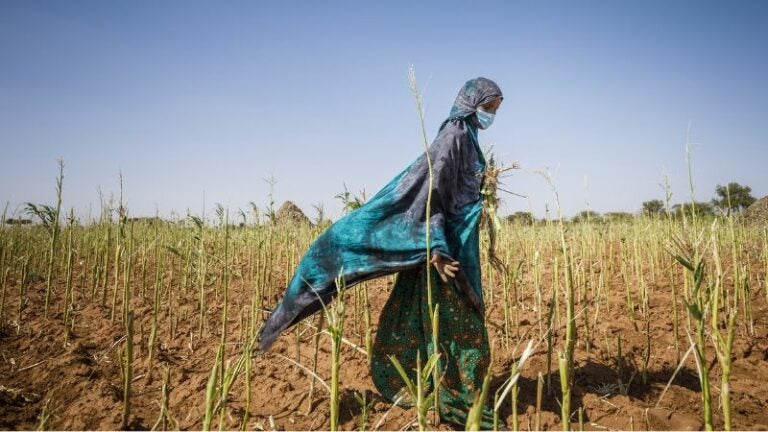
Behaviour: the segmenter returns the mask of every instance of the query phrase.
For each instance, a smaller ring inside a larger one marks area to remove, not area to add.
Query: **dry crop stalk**
[[[172,306],[173,283],[175,271],[175,267],[171,264],[170,268],[167,287],[166,286],[165,293],[166,302],[165,307],[167,316],[168,324],[168,335],[173,339],[175,335],[173,329],[173,314],[174,310]]]
[[[695,356],[698,369],[702,395],[704,428],[709,431],[713,430],[710,387],[709,378],[709,370],[706,362],[706,314],[710,310],[711,290],[704,283],[705,265],[699,251],[699,241],[690,247],[679,240],[674,240],[680,252],[670,251],[673,256],[686,270],[686,281],[690,280],[690,300],[686,302],[690,317],[695,320]]]
[[[312,372],[313,372],[310,383],[309,395],[308,400],[307,415],[313,409],[314,396],[315,384],[317,369],[320,336],[325,325],[325,318],[326,314],[324,313],[319,315],[317,329],[317,331],[314,337],[313,364]]]
[[[355,289],[353,292],[353,317],[352,322],[353,326],[352,333],[356,335],[360,336],[360,345],[364,345],[364,341],[363,332],[360,331],[362,326],[361,322],[362,316],[360,302],[361,304],[361,289]]]
[[[367,391],[365,391],[361,397],[358,392],[354,392],[354,396],[358,403],[361,409],[361,414],[358,425],[358,430],[362,432],[366,432],[368,418],[370,410],[373,406],[376,399],[368,401],[367,398]]]
[[[477,431],[482,430],[481,426],[482,422],[483,407],[488,396],[492,374],[493,354],[493,344],[491,344],[491,349],[489,365],[486,372],[480,392],[476,394],[475,400],[467,415],[465,430],[470,431]]]
[[[720,394],[722,410],[724,422],[724,430],[730,431],[732,427],[731,418],[730,387],[730,378],[732,370],[732,350],[735,333],[735,327],[737,315],[737,310],[735,306],[731,310],[726,326],[726,338],[722,336],[719,328],[715,327],[713,330],[715,337],[715,344],[718,360],[722,369],[721,380],[721,389]]]
[[[19,291],[19,297],[18,312],[17,321],[19,325],[17,329],[17,335],[20,330],[21,325],[22,321],[22,314],[25,307],[25,303],[26,287],[28,276],[28,271],[29,257],[27,254],[22,261],[20,282]]]
[[[220,348],[222,355],[222,363],[220,368],[221,374],[221,381],[223,384],[226,373],[226,366],[223,360],[226,350],[226,339],[228,328],[228,313],[230,273],[229,270],[229,233],[228,212],[227,210],[225,218],[224,239],[223,278],[223,294],[222,317],[222,323],[220,344]]]
[[[517,415],[517,405],[519,388],[518,383],[520,376],[520,372],[533,353],[535,348],[532,339],[528,343],[517,362],[512,363],[509,377],[502,386],[498,388],[494,396],[493,415],[493,424],[494,430],[498,430],[498,424],[499,410],[507,394],[510,393],[513,417],[512,428],[516,431],[519,425]],[[492,368],[489,366],[486,377],[490,377]],[[530,429],[530,416],[529,419],[529,431]]]
[[[431,248],[431,202],[434,179],[432,162],[429,152],[429,145],[424,122],[424,113],[421,94],[418,89],[414,67],[411,65],[408,72],[409,84],[411,92],[415,102],[423,141],[428,169],[428,186],[426,208],[425,222],[426,228],[425,232],[426,254],[426,277],[428,308],[429,317],[431,321],[433,350],[430,360],[434,355],[436,359],[436,364],[433,370],[432,378],[435,389],[434,396],[434,421],[436,425],[440,425],[439,404],[439,378],[441,369],[440,362],[440,357],[439,336],[436,330],[438,317],[433,299],[433,294],[431,276],[432,257]]]
[[[121,427],[124,429],[127,427],[131,409],[130,401],[131,395],[131,386],[133,379],[133,313],[132,311],[128,313],[125,323],[126,336],[123,360],[123,406]]]
[[[543,336],[544,330],[542,317],[543,305],[543,296],[542,279],[540,267],[540,252],[538,249],[533,252],[532,273],[533,277],[534,297],[537,314],[537,320],[539,324],[539,334]]]
[[[763,287],[766,299],[766,302],[768,302],[768,227],[763,227],[763,246],[764,268],[764,276]]]
[[[90,231],[85,231],[82,236],[79,247],[76,248],[77,250],[82,252],[78,254],[81,259],[80,264],[82,270],[80,273],[80,282],[79,284],[84,290],[87,285],[88,273],[87,269],[91,268],[90,267],[90,263],[91,255],[87,253],[86,245],[90,245]],[[85,295],[81,295],[82,298],[85,298]],[[71,216],[74,218],[74,215]]]
[[[640,265],[642,261],[639,254],[638,247],[638,240],[636,236],[632,241],[633,247],[633,269],[636,285],[640,287],[641,306],[643,314],[647,316],[649,305],[648,290],[641,272]]]
[[[566,324],[566,334],[564,350],[558,357],[558,365],[560,373],[562,397],[561,408],[563,430],[569,430],[570,426],[571,386],[573,377],[574,351],[577,338],[575,318],[573,267],[572,269],[573,256],[565,237],[565,232],[558,192],[550,176],[546,173],[542,173],[554,192],[558,213],[558,226],[560,245],[564,261],[563,269],[565,273],[565,290]],[[555,274],[559,273],[559,267],[555,266]]]
[[[566,431],[570,430],[570,413],[571,391],[568,361],[565,353],[560,352],[558,356],[558,362],[560,374],[560,379],[562,396],[561,407],[561,415],[562,429]]]
[[[147,368],[147,377],[148,381],[151,380],[153,363],[158,327],[158,315],[160,307],[160,296],[163,279],[163,259],[161,255],[158,254],[156,249],[156,262],[155,283],[152,307],[152,321],[148,345]]]
[[[178,424],[171,414],[169,407],[169,403],[171,390],[170,385],[170,368],[166,366],[164,368],[163,383],[161,387],[161,396],[160,409],[161,411],[158,419],[152,428],[152,430],[156,430],[158,426],[162,426],[162,430],[168,430],[168,427],[175,430],[178,430]]]
[[[62,191],[64,172],[64,160],[58,159],[59,173],[56,180],[56,187],[57,203],[52,222],[53,226],[50,241],[46,280],[46,286],[45,303],[44,316],[47,318],[48,311],[51,297],[54,262],[56,255],[60,225],[59,221],[62,199]]]
[[[554,325],[558,327],[560,326],[560,319],[559,315],[560,309],[559,302],[559,297],[558,293],[560,289],[560,280],[559,282],[560,273],[559,256],[555,255],[553,259],[552,283],[553,301],[553,313]]]
[[[127,321],[129,313],[131,309],[131,300],[132,296],[131,289],[131,284],[132,280],[131,276],[133,272],[134,250],[134,241],[133,230],[134,224],[131,222],[130,227],[128,240],[127,253],[123,263],[123,308],[122,312],[123,318],[123,322]]]
[[[50,419],[52,414],[50,408],[51,398],[47,398],[45,403],[38,418],[39,418],[39,422],[37,428],[38,431],[44,431],[48,430]]]
[[[214,413],[214,409],[217,398],[217,385],[219,374],[219,366],[222,361],[221,356],[221,350],[219,349],[216,356],[213,367],[210,373],[206,387],[205,408],[202,429],[204,431],[209,431],[210,429]]]
[[[65,270],[66,272],[66,280],[64,302],[64,341],[63,345],[66,347],[68,343],[70,328],[70,315],[72,304],[73,259],[73,243],[74,217],[73,210],[71,210],[70,214],[67,239],[67,257]]]
[[[343,268],[336,279],[336,284],[338,293],[335,304],[326,310],[328,325],[328,330],[331,335],[332,348],[331,352],[330,417],[330,431],[338,431],[339,409],[339,381],[340,355],[343,333],[345,317],[345,313],[344,296],[346,288],[345,282],[342,274]]]
[[[111,321],[114,321],[117,304],[118,281],[120,260],[121,257],[125,248],[126,240],[126,234],[125,230],[127,221],[127,210],[124,205],[123,196],[123,183],[122,172],[119,173],[120,194],[118,210],[118,233],[115,264],[115,273],[112,306],[111,317]],[[125,282],[129,275],[125,274],[126,267],[125,262],[126,259],[130,259],[130,251],[129,256],[123,259],[123,281]],[[125,306],[124,304],[123,317],[125,323]]]
[[[730,395],[730,378],[732,370],[732,351],[735,334],[736,320],[738,313],[739,298],[738,300],[739,285],[746,282],[738,279],[738,267],[734,261],[734,274],[735,294],[731,303],[727,301],[725,305],[728,315],[725,325],[725,337],[721,334],[718,316],[718,300],[724,291],[722,283],[723,277],[718,247],[713,234],[713,259],[715,263],[716,271],[712,304],[711,308],[712,314],[711,328],[713,343],[716,351],[717,359],[721,367],[721,381],[720,398],[724,424],[724,430],[730,431],[732,427]],[[731,234],[733,234],[733,215],[728,217],[731,227]],[[731,243],[735,248],[735,237],[731,236]],[[743,289],[742,294],[747,292]]]
[[[200,339],[201,337],[202,339],[206,312],[205,284],[206,274],[206,259],[205,246],[204,229],[202,219],[196,218],[192,218],[198,231],[198,246],[197,255],[198,259],[197,272],[197,279],[198,285],[200,306],[199,315],[199,326],[198,330]]]
[[[679,332],[679,323],[678,306],[679,302],[677,293],[676,284],[674,281],[674,270],[671,265],[669,268],[669,283],[671,287],[671,294],[673,314],[673,327],[675,344],[676,356],[676,363],[679,364],[680,362],[680,346],[679,341],[680,337]]]
[[[536,402],[535,419],[534,430],[541,430],[541,412],[543,391],[544,379],[540,371],[537,376]]]
[[[515,334],[517,338],[520,338],[520,325],[521,321],[520,316],[520,308],[521,310],[520,302],[521,302],[518,290],[518,285],[522,278],[523,277],[519,275],[522,273],[522,268],[523,260],[521,259],[518,264],[514,277],[512,278],[515,312],[514,323],[515,321]]]
[[[513,385],[511,392],[511,403],[512,419],[512,423],[511,427],[513,431],[517,431],[519,427],[518,414],[518,401],[519,387],[516,381]],[[515,376],[518,372],[518,365],[514,362],[511,369],[511,376]]]
[[[371,311],[371,307],[369,297],[368,285],[367,282],[363,282],[364,305],[364,309],[365,331],[364,341],[365,345],[369,358],[372,354],[372,349],[373,341],[372,334]]]
[[[101,270],[99,265],[98,244],[98,240],[95,240],[93,246],[92,251],[93,261],[91,269],[91,289],[90,300],[93,302],[95,298],[98,287],[98,284]]]
[[[547,355],[546,359],[547,369],[547,394],[550,396],[551,392],[552,361],[554,349],[554,306],[557,295],[556,291],[553,289],[552,299],[549,304],[547,319],[547,331],[544,336],[547,341]]]
[[[591,356],[591,332],[589,322],[589,315],[585,312],[583,315],[584,327],[585,331],[584,335],[585,353],[588,361]]]
[[[226,409],[226,402],[232,386],[244,365],[250,361],[250,353],[253,346],[254,339],[252,338],[245,344],[244,349],[240,356],[233,366],[226,369],[226,374],[223,379],[219,391],[218,403],[214,409],[214,413],[217,409],[219,413],[219,429],[224,429],[224,424]]]
[[[503,288],[502,297],[503,302],[504,322],[504,338],[505,348],[509,348],[510,337],[511,317],[511,308],[512,310],[510,295],[510,275],[506,274],[503,279],[502,290]]]
[[[417,410],[417,417],[420,431],[427,430],[429,425],[427,418],[429,409],[433,407],[433,402],[440,385],[433,385],[430,392],[428,394],[426,384],[433,371],[437,366],[439,355],[432,354],[429,358],[424,366],[421,365],[420,351],[417,351],[417,363],[415,371],[416,378],[416,382],[410,379],[408,375],[400,363],[394,355],[390,355],[389,358],[401,377],[409,394],[411,401],[415,406]],[[472,415],[471,411],[468,417],[468,426]],[[485,393],[487,397],[487,389],[484,385]]]
[[[106,225],[105,229],[106,233],[106,239],[103,254],[103,267],[104,269],[102,275],[102,290],[101,305],[104,306],[106,305],[106,300],[107,296],[109,279],[110,275],[110,248],[112,235],[112,231],[110,227]]]
[[[251,344],[246,346],[245,352],[249,356],[244,359],[245,363],[245,402],[245,406],[243,412],[243,416],[241,430],[247,430],[250,416],[250,408],[252,400],[252,391],[251,387],[252,379],[252,361],[250,357],[250,353],[253,352],[253,342]],[[250,335],[254,335],[258,334],[256,327],[255,315],[251,312],[248,326]],[[255,308],[255,299],[252,299],[251,304],[251,309]],[[255,341],[252,337],[249,341]]]
[[[122,253],[123,244],[125,240],[124,224],[124,220],[121,216],[117,226],[118,234],[116,240],[114,262],[114,277],[113,282],[112,303],[110,321],[114,322],[116,308],[117,306],[117,296],[120,268],[120,264]]]
[[[142,286],[141,292],[142,298],[146,300],[147,280],[147,258],[146,251],[142,249],[141,270],[140,269],[141,277],[141,288]]]
[[[645,327],[645,338],[646,346],[643,353],[643,362],[641,374],[643,384],[647,384],[647,380],[648,368],[650,362],[651,354],[651,347],[652,341],[650,325],[651,320],[650,313],[646,316]]]
[[[623,246],[621,250],[622,259],[621,266],[621,270],[622,282],[625,287],[625,299],[627,308],[627,312],[632,323],[636,331],[639,331],[635,317],[634,310],[634,303],[631,291],[631,284],[628,275],[627,276],[626,262],[628,259],[625,251]]]
[[[2,323],[3,319],[6,294],[8,282],[8,277],[10,273],[11,268],[6,268],[0,275],[0,285],[2,292],[0,295],[0,323]]]
[[[742,254],[744,250],[743,246],[740,241],[740,236],[737,236],[734,221],[734,217],[731,213],[727,218],[728,220],[732,259],[734,274],[733,278],[735,286],[735,298],[741,297],[742,303],[742,311],[747,321],[749,334],[753,337],[755,333],[754,326],[754,319],[752,314],[751,299],[749,280],[749,266],[743,265],[744,260]],[[730,194],[728,191],[728,200],[730,208]],[[738,304],[734,303],[733,308],[738,308]],[[743,270],[739,271],[741,265]]]
[[[5,250],[4,248],[0,250],[0,268],[3,270],[0,270],[0,325],[3,321],[4,309],[6,296],[6,292],[8,283],[8,278],[10,273],[11,267],[4,267],[5,254]]]

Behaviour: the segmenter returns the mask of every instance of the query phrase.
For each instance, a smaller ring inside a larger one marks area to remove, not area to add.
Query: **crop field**
[[[78,221],[53,208],[45,223],[28,226],[3,225],[0,229],[0,429],[294,429],[395,430],[419,428],[417,409],[381,399],[371,381],[368,356],[381,310],[392,289],[394,274],[346,288],[342,308],[329,307],[327,320],[321,311],[283,334],[268,353],[258,354],[254,342],[260,327],[278,300],[304,251],[323,228],[299,223],[232,223],[224,210],[207,219],[193,216],[176,222],[128,219],[122,206],[105,207],[102,219]],[[488,235],[481,235],[487,325],[493,353],[486,404],[494,408],[501,428],[527,430],[704,429],[767,429],[768,377],[768,230],[764,224],[748,225],[733,217],[669,217],[663,214],[657,217],[638,216],[625,221],[565,223],[556,219],[531,225],[503,221],[495,246],[508,271],[499,271],[487,258]],[[431,411],[426,414],[429,428],[452,429],[451,424],[435,424]]]
[[[169,431],[768,431],[768,54],[768,0],[758,1],[426,1],[37,1],[0,1],[0,430]]]

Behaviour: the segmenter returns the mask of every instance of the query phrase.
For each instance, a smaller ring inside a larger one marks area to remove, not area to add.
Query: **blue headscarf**
[[[334,280],[341,273],[347,287],[384,275],[418,268],[426,264],[426,215],[429,174],[426,154],[422,154],[361,207],[343,217],[333,224],[312,243],[299,264],[280,304],[275,308],[262,329],[260,336],[260,349],[265,352],[281,332],[321,309],[323,304],[330,302],[338,291]],[[492,81],[481,77],[467,82],[460,91],[448,117],[441,126],[437,136],[428,149],[433,168],[433,186],[430,217],[430,244],[432,253],[460,262],[460,269],[453,281],[479,311],[483,311],[479,250],[479,220],[482,210],[480,190],[486,163],[477,139],[477,121],[474,114],[479,106],[502,97],[501,89]]]
[[[483,77],[480,77],[467,81],[457,96],[450,112],[448,120],[455,119],[464,119],[474,114],[479,106],[484,105],[496,99],[502,99],[503,97],[500,89],[495,82]]]

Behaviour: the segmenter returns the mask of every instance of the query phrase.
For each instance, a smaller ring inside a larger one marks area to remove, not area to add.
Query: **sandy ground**
[[[49,429],[120,429],[123,386],[116,354],[125,332],[119,318],[111,323],[109,307],[86,300],[75,276],[75,328],[68,344],[63,346],[63,285],[57,286],[49,319],[43,319],[44,282],[37,280],[29,287],[26,304],[18,322],[18,289],[8,289],[0,334],[0,429],[36,429],[43,411],[50,413]],[[651,285],[650,352],[649,368],[643,379],[642,366],[647,339],[640,311],[637,331],[630,321],[624,301],[625,290],[619,281],[609,281],[611,308],[602,307],[598,323],[594,322],[595,309],[590,307],[590,351],[587,355],[583,322],[579,322],[580,338],[577,347],[573,409],[584,408],[585,429],[599,430],[626,429],[659,429],[694,430],[703,428],[701,394],[692,355],[660,401],[660,397],[677,365],[669,285]],[[211,286],[209,319],[201,339],[197,333],[197,292],[175,290],[170,309],[164,308],[159,315],[159,335],[153,369],[147,369],[148,336],[151,325],[151,308],[136,286],[132,305],[136,314],[135,361],[130,429],[151,429],[159,417],[163,364],[170,368],[170,412],[182,429],[201,429],[206,385],[220,337],[220,309]],[[224,428],[239,428],[246,409],[251,413],[246,429],[329,429],[328,393],[319,384],[310,408],[308,374],[284,358],[290,357],[311,368],[315,318],[279,338],[270,353],[253,358],[252,403],[246,408],[243,378],[237,380],[229,396]],[[734,429],[768,430],[768,385],[768,321],[763,287],[753,291],[754,336],[743,325],[737,330],[731,384]],[[379,397],[371,381],[367,356],[346,344],[342,352],[341,377],[341,424],[344,430],[358,429],[361,409],[353,394],[367,392],[374,401],[366,427],[395,430],[412,427],[416,417],[414,410],[393,406]],[[525,343],[539,337],[538,312],[533,309],[533,296],[525,281],[519,286],[521,300],[511,339],[505,342],[502,329],[504,320],[501,296],[488,300],[488,334],[496,343],[491,394],[502,384]],[[529,430],[534,424],[537,373],[547,374],[547,344],[540,344],[522,374],[518,406],[520,429]],[[231,288],[227,359],[235,359],[241,352],[241,314],[248,306],[253,290],[235,278]],[[559,384],[555,359],[552,371],[551,394],[543,394],[542,429],[560,429]],[[391,289],[390,279],[382,278],[369,283],[374,325]],[[719,405],[720,369],[710,345],[708,356],[713,392],[715,428],[723,428]],[[320,341],[318,374],[326,380],[330,377],[330,340],[324,334]],[[349,320],[344,335],[355,344],[362,345],[360,330]],[[502,404],[501,417],[510,419],[510,402]],[[617,358],[617,338],[622,335],[622,359]],[[681,355],[689,347],[684,335],[680,335]],[[561,325],[554,338],[561,342],[564,333]],[[617,381],[630,384],[623,395]],[[346,296],[351,310],[355,295]],[[680,307],[681,323],[686,320]]]

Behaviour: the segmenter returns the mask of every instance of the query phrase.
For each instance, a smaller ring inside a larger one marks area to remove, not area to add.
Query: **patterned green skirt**
[[[432,278],[433,302],[439,304],[439,344],[441,349],[440,370],[443,377],[439,391],[439,406],[441,420],[464,427],[467,414],[480,390],[490,359],[488,339],[483,317],[458,288],[443,282],[434,268],[430,273]],[[423,365],[433,351],[426,282],[426,269],[421,267],[398,273],[392,293],[382,311],[371,358],[372,377],[375,385],[383,396],[393,402],[401,394],[407,394],[404,383],[388,356],[394,355],[415,383],[416,376],[417,351]],[[484,406],[482,428],[492,429],[492,411]]]

